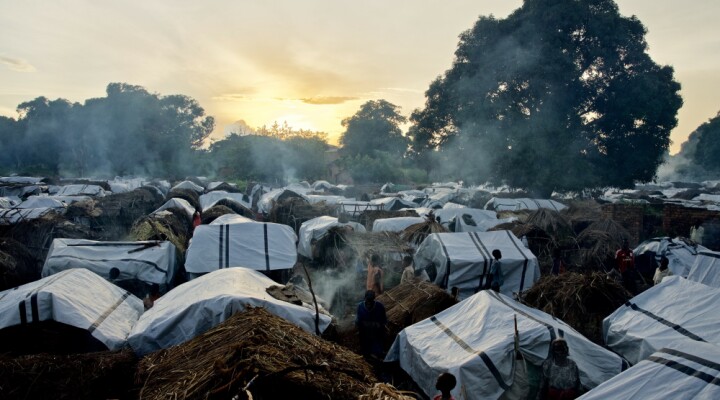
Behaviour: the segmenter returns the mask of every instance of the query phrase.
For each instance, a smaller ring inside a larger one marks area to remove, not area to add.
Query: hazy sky
[[[354,114],[364,101],[383,98],[401,107],[404,115],[423,105],[427,85],[450,66],[460,33],[472,26],[479,16],[492,14],[501,19],[522,4],[522,0],[372,0],[356,1],[334,0],[134,1],[0,1],[0,114],[15,117],[17,104],[41,96],[79,101],[102,96],[109,82],[127,82],[164,95],[183,94],[194,97],[217,122],[216,137],[221,137],[231,123],[242,119],[252,127],[286,121],[293,127],[326,131],[334,138],[343,130],[340,121]],[[674,153],[696,127],[718,113],[720,103],[720,0],[617,0],[622,15],[637,15],[649,31],[647,38],[652,58],[658,63],[672,65],[683,88],[684,107],[679,112],[679,125],[672,134]]]

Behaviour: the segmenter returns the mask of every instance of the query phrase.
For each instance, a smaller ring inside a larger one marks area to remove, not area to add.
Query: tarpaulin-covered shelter
[[[141,355],[182,343],[195,337],[224,321],[236,312],[242,311],[248,306],[261,307],[311,333],[315,333],[315,310],[308,307],[293,304],[276,299],[266,292],[267,288],[277,284],[259,272],[244,268],[232,268],[215,271],[177,287],[156,301],[154,305],[138,320],[128,338],[130,344],[137,354]],[[319,313],[319,331],[323,331],[330,325],[331,317]]]
[[[395,217],[393,218],[383,218],[377,219],[373,221],[372,231],[375,232],[389,231],[390,232],[400,232],[404,231],[408,227],[417,224],[425,222],[425,218],[421,217]]]
[[[720,252],[708,251],[699,252],[689,273],[687,279],[693,281],[717,288],[720,288]]]
[[[171,192],[172,190],[181,189],[187,189],[192,190],[198,193],[203,193],[205,189],[201,186],[191,181],[187,180],[186,180],[177,184],[171,188]]]
[[[466,207],[464,208],[445,208],[434,211],[435,215],[443,225],[453,232],[483,232],[500,224],[511,221],[510,219],[498,219],[496,211],[478,209]]]
[[[669,267],[673,275],[687,277],[691,267],[692,267],[699,252],[710,250],[702,246],[688,241],[682,238],[656,237],[645,241],[638,245],[633,251],[636,258],[636,266],[642,273],[652,273],[659,264],[662,256],[668,257]]]
[[[50,208],[60,212],[65,212],[66,205],[61,201],[52,197],[44,196],[30,196],[24,201],[16,206],[16,208],[24,209],[41,208]]]
[[[297,256],[296,244],[297,236],[291,227],[281,224],[257,222],[235,215],[226,215],[213,221],[211,225],[201,225],[196,227],[186,255],[185,268],[188,273],[194,276],[220,269],[235,267],[244,267],[252,269],[266,271],[292,268],[296,262]]]
[[[398,197],[384,197],[381,198],[370,200],[370,205],[381,206],[381,210],[390,211],[396,211],[405,208],[413,208],[418,205],[412,201],[404,200]]]
[[[114,281],[124,287],[123,281],[138,281],[149,285],[156,284],[163,288],[169,286],[173,281],[177,272],[176,253],[174,245],[168,241],[143,241],[107,242],[78,239],[54,239],[50,248],[42,270],[42,276],[46,277],[73,268],[82,268],[87,269],[108,280],[111,269],[116,267],[120,272]],[[138,292],[136,296],[142,296],[146,293]],[[141,284],[138,290],[144,289]],[[133,285],[130,283],[125,287]]]
[[[503,198],[493,197],[485,204],[484,208],[488,210],[494,210],[498,212],[503,211],[537,210],[543,208],[550,209],[556,211],[560,211],[568,207],[554,200],[546,199],[516,198]]]
[[[621,355],[634,364],[676,340],[690,340],[720,344],[720,315],[717,311],[720,306],[720,290],[700,283],[694,282],[678,276],[665,277],[661,283],[633,298],[606,318],[603,322],[603,334],[606,345],[612,350]]]
[[[263,194],[260,198],[257,204],[257,208],[259,212],[268,213],[271,211],[275,202],[279,202],[285,199],[292,198],[299,198],[309,202],[309,201],[304,192],[282,188],[280,189],[275,189]]]
[[[0,352],[27,353],[33,349],[48,350],[45,346],[57,338],[51,337],[62,332],[68,341],[65,345],[67,350],[81,351],[94,350],[116,350],[122,348],[126,343],[127,336],[143,311],[142,301],[126,291],[108,282],[98,275],[88,270],[79,268],[66,270],[59,273],[19,287],[0,292]]]
[[[313,258],[312,249],[313,239],[318,240],[322,239],[332,227],[349,227],[358,232],[366,232],[366,228],[361,224],[351,221],[340,223],[336,217],[324,216],[314,218],[303,223],[299,230],[299,238],[297,248],[297,253],[303,256],[311,259]]]
[[[188,221],[192,221],[194,215],[195,209],[187,200],[179,198],[172,198],[167,200],[164,204],[150,214],[155,214],[160,212],[166,210],[174,208],[182,211],[183,215],[186,215]]]
[[[460,288],[460,298],[468,297],[484,286],[494,260],[491,252],[497,248],[502,254],[501,264],[504,282],[501,288],[501,293],[511,296],[530,288],[540,277],[539,263],[536,257],[511,231],[493,231],[489,232],[443,233],[430,234],[420,245],[415,254],[415,269],[424,269],[433,264],[437,272],[434,283],[448,290],[453,287]]]
[[[202,195],[199,198],[201,206],[204,211],[210,208],[220,201],[226,199],[234,201],[240,204],[244,207],[249,209],[251,208],[250,199],[246,194],[240,193],[231,193],[226,191],[216,190],[217,191],[212,191]]]
[[[99,185],[86,184],[71,184],[69,185],[61,186],[57,193],[54,195],[61,196],[83,196],[102,197],[107,194],[105,190]]]
[[[676,399],[702,399],[711,400],[720,398],[720,348],[711,344],[692,341],[677,341],[659,350],[632,367],[605,382],[579,398],[583,400],[635,400]]]
[[[49,213],[54,212],[54,209],[50,208],[30,208],[24,209],[12,208],[10,209],[0,209],[0,225],[12,225],[21,221],[25,221],[37,219]]]
[[[435,381],[440,372],[449,372],[457,378],[457,385],[452,393],[457,400],[480,399],[497,399],[513,385],[516,369],[522,366],[515,356],[515,317],[517,321],[519,349],[527,363],[538,366],[548,357],[552,340],[561,336],[567,341],[570,358],[575,361],[580,372],[581,384],[587,388],[592,388],[621,372],[623,368],[623,361],[621,357],[591,342],[563,322],[541,311],[522,305],[503,295],[490,291],[483,291],[434,316],[406,328],[398,334],[387,356],[385,361],[399,361],[401,368],[405,370],[429,397],[435,393]]]

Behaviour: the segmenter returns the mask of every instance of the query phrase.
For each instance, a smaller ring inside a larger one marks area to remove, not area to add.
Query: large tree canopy
[[[360,155],[371,155],[376,151],[386,152],[392,155],[402,156],[407,149],[408,143],[407,139],[403,136],[400,125],[408,120],[399,113],[399,107],[384,100],[372,100],[363,104],[358,112],[351,117],[343,120],[342,125],[347,129],[341,134],[340,141],[344,153],[351,156]]]
[[[504,181],[513,186],[534,189],[546,193],[554,189],[577,189],[602,185],[630,186],[636,181],[651,181],[670,143],[669,133],[677,124],[676,114],[682,103],[679,93],[680,85],[674,80],[672,67],[658,65],[648,56],[644,25],[635,17],[621,17],[613,0],[525,0],[523,6],[504,19],[481,17],[472,29],[462,33],[452,67],[433,82],[427,91],[425,108],[412,113],[413,152],[441,154],[443,168],[452,167],[453,160],[460,161],[454,171],[466,179]]]
[[[679,177],[696,180],[711,179],[716,179],[720,172],[720,129],[720,111],[716,116],[703,124],[690,134],[688,140],[682,145],[681,150],[674,158],[677,160],[677,172]]]

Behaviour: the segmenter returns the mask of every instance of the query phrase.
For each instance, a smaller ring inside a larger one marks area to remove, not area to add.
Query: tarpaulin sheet
[[[425,218],[421,217],[397,217],[393,218],[384,218],[376,219],[373,223],[372,231],[375,232],[389,231],[390,232],[402,232],[408,227],[416,224],[425,222]]]
[[[708,251],[699,252],[692,267],[691,268],[687,278],[689,280],[705,284],[716,288],[720,288],[720,252]]]
[[[556,201],[547,199],[514,198],[498,198],[496,197],[489,200],[483,208],[499,211],[537,210],[542,208],[559,211],[568,207]]]
[[[654,254],[656,264],[659,265],[662,256],[668,257],[669,267],[673,275],[687,277],[691,267],[695,262],[698,252],[709,250],[703,246],[694,244],[690,244],[681,238],[659,237],[644,241],[632,251],[636,257],[644,254],[650,252]]]
[[[313,239],[319,240],[324,237],[330,228],[337,226],[348,226],[352,228],[357,232],[365,232],[366,230],[364,226],[358,223],[350,221],[345,223],[338,222],[338,218],[327,216],[323,216],[314,218],[303,223],[302,224],[299,230],[299,237],[297,249],[297,253],[308,258],[312,258],[312,251],[311,244]]]

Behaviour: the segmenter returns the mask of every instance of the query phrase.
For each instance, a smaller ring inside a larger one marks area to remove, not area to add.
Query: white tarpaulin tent
[[[106,195],[105,191],[102,187],[97,185],[79,184],[69,184],[61,187],[55,195],[60,196],[83,196],[102,197]]]
[[[717,311],[720,306],[720,290],[700,283],[694,282],[678,276],[665,277],[661,283],[636,296],[615,311],[603,321],[603,334],[606,345],[612,350],[624,357],[633,364],[637,363],[659,349],[664,347],[676,340],[685,339],[720,344],[720,315]]]
[[[397,217],[393,218],[384,218],[376,219],[373,223],[372,231],[375,232],[387,231],[392,232],[402,232],[408,227],[412,225],[425,222],[425,218],[421,217]]]
[[[568,207],[554,200],[544,199],[516,198],[500,198],[494,197],[489,200],[484,207],[485,209],[499,211],[539,210],[538,209],[544,208],[556,211],[560,211]]]
[[[708,249],[703,246],[699,245],[690,244],[681,238],[658,237],[643,242],[632,251],[636,257],[649,253],[653,254],[655,259],[656,265],[659,265],[662,256],[668,257],[669,267],[673,275],[687,277],[691,267],[694,263],[699,251],[707,251]]]
[[[701,251],[698,254],[693,265],[690,270],[687,279],[693,281],[717,288],[720,288],[720,252],[706,251]]]
[[[248,196],[242,193],[232,193],[225,191],[211,191],[211,192],[201,195],[199,199],[201,206],[204,211],[212,207],[219,201],[224,199],[228,199],[236,202],[249,209],[251,208],[250,199]]]
[[[142,301],[126,291],[108,282],[96,274],[86,269],[70,269],[19,287],[0,292],[0,329],[43,321],[53,321],[86,330],[110,350],[118,350],[126,344],[126,339],[133,326],[143,312],[144,307]]]
[[[540,277],[539,265],[536,256],[516,237],[509,231],[493,231],[491,232],[444,233],[430,234],[419,246],[415,255],[415,265],[417,269],[426,269],[431,263],[435,265],[437,273],[434,283],[446,290],[457,286],[460,290],[460,298],[467,298],[481,288],[490,272],[491,264],[494,259],[491,254],[494,249],[500,250],[502,254],[501,264],[504,281],[500,291],[508,296],[529,289]]]
[[[49,208],[41,208],[19,209],[14,208],[12,209],[0,209],[0,225],[12,225],[22,221],[37,219],[55,210]]]
[[[162,286],[171,284],[177,271],[176,256],[176,247],[169,241],[104,242],[79,239],[64,239],[60,238],[53,240],[42,270],[42,276],[46,277],[73,268],[82,268],[87,269],[107,279],[112,268],[118,268],[120,272],[118,280],[137,280],[150,284],[154,283]]]
[[[47,196],[30,196],[23,202],[16,206],[16,208],[26,209],[39,208],[51,208],[63,213],[65,212],[66,205],[61,201],[55,198]]]
[[[164,204],[150,214],[156,214],[162,211],[167,210],[171,208],[182,210],[187,217],[188,221],[191,222],[193,218],[195,210],[194,208],[187,200],[179,198],[172,198],[167,201]]]
[[[272,190],[262,195],[259,200],[257,206],[259,212],[268,213],[270,212],[275,202],[285,198],[292,197],[298,197],[310,203],[304,192],[297,190],[292,190],[284,188]]]
[[[201,186],[191,181],[186,180],[179,183],[172,187],[171,190],[180,189],[187,189],[192,190],[198,193],[203,193],[205,189]]]
[[[153,307],[145,313],[135,325],[127,340],[137,354],[141,355],[182,343],[199,335],[224,321],[236,312],[240,312],[248,306],[263,307],[271,313],[283,318],[309,332],[315,333],[315,312],[309,308],[278,300],[267,293],[265,288],[278,284],[259,272],[244,268],[233,268],[215,271],[177,287],[156,301]],[[320,313],[319,329],[322,333],[332,321],[329,316]]]
[[[324,237],[330,228],[337,226],[349,226],[357,232],[365,232],[366,230],[364,226],[358,223],[350,221],[345,223],[338,222],[338,218],[327,216],[322,216],[314,218],[303,223],[302,224],[299,230],[299,238],[297,248],[297,253],[305,257],[312,259],[312,248],[311,244],[313,239],[319,240]]]
[[[457,387],[451,392],[457,400],[480,399],[497,399],[512,385],[516,363],[514,351],[514,319],[516,316],[519,335],[519,348],[528,364],[540,365],[549,355],[551,341],[558,337],[564,337],[569,347],[570,357],[579,367],[581,384],[588,388],[594,387],[622,371],[623,361],[619,356],[591,342],[563,322],[543,312],[520,304],[507,297],[491,291],[483,291],[436,315],[408,327],[398,334],[387,356],[385,361],[399,361],[400,365],[413,379],[429,397],[435,393],[435,381],[440,372],[450,372],[457,378]]]
[[[711,344],[689,341],[677,341],[658,351],[627,370],[600,385],[579,398],[583,400],[642,400],[675,399],[715,400],[720,398],[720,348]]]
[[[404,200],[398,197],[385,197],[371,200],[369,204],[376,206],[381,206],[381,209],[387,211],[395,211],[399,210],[403,208],[413,208],[419,205],[409,200]]]
[[[244,218],[242,219],[233,219],[232,223],[221,224],[203,225],[196,227],[186,254],[185,268],[188,273],[195,274],[200,274],[231,267],[244,267],[252,269],[266,271],[292,268],[296,262],[297,256],[296,244],[297,236],[291,227],[282,224],[257,222]]]

